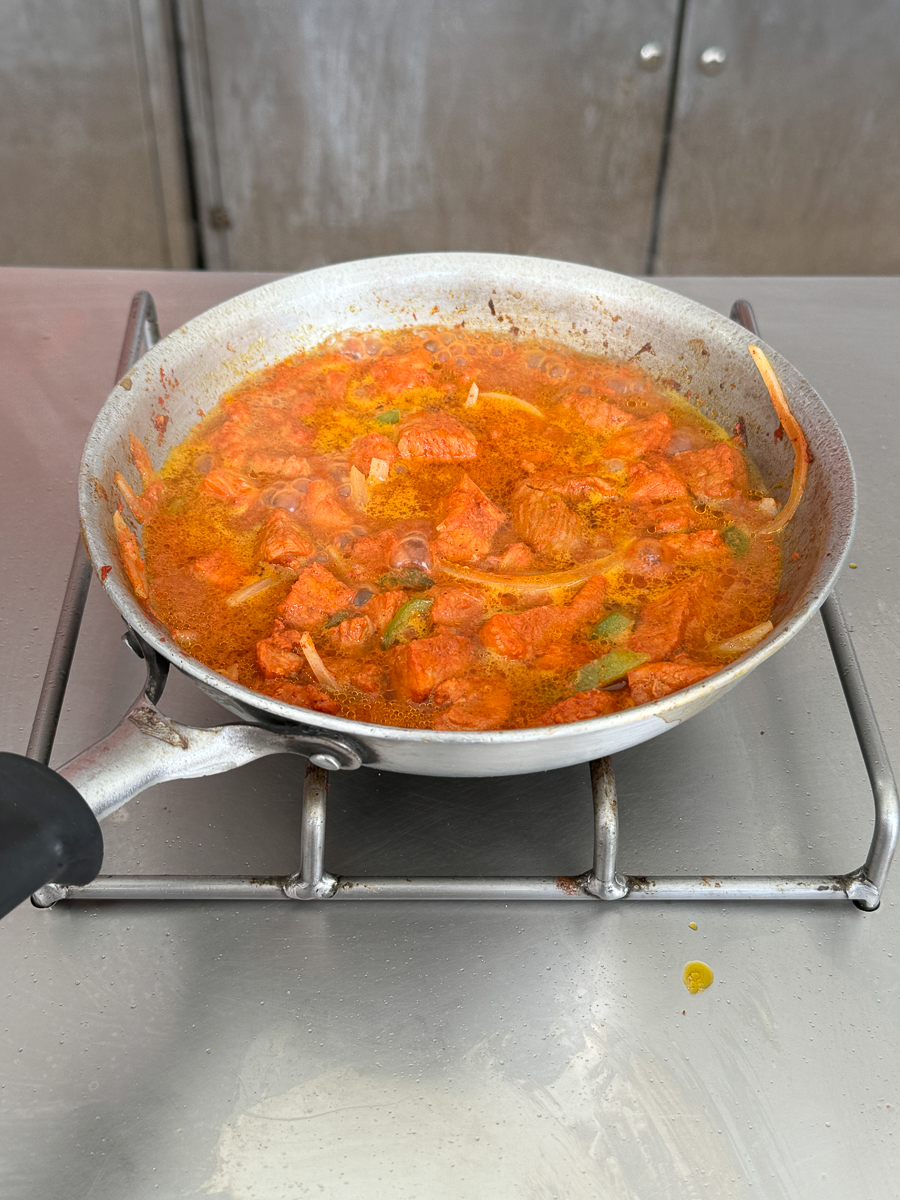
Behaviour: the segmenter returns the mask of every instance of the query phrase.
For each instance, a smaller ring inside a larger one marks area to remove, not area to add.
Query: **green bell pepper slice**
[[[649,655],[626,650],[615,649],[582,667],[577,673],[573,681],[574,691],[579,692],[591,690],[609,685],[623,679],[629,671],[641,665],[649,660]]]
[[[381,642],[381,649],[386,650],[403,639],[411,632],[421,635],[425,630],[426,620],[434,602],[432,598],[414,598],[402,604],[386,627]]]
[[[634,624],[634,620],[622,613],[612,612],[602,619],[589,634],[589,640],[598,640],[615,641],[631,630]]]

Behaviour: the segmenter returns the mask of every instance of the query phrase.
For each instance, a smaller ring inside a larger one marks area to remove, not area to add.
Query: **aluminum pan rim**
[[[831,530],[831,568],[817,571],[815,586],[795,611],[757,647],[707,679],[657,701],[603,717],[556,726],[474,732],[455,732],[376,725],[298,708],[235,683],[184,653],[149,617],[113,573],[100,582],[128,623],[180,670],[211,691],[287,724],[311,726],[347,734],[354,738],[399,742],[425,742],[453,747],[526,744],[561,740],[621,729],[658,717],[670,725],[708,702],[711,693],[724,692],[786,644],[811,619],[833,587],[849,553],[857,512],[856,480],[846,442],[826,405],[803,377],[773,347],[714,310],[656,285],[591,267],[529,257],[473,253],[443,253],[389,257],[320,268],[263,285],[204,312],[159,342],[136,365],[154,372],[198,340],[215,336],[234,324],[233,305],[240,300],[242,311],[258,310],[296,291],[344,281],[348,274],[358,278],[358,286],[385,286],[418,276],[458,278],[462,272],[502,279],[512,272],[518,276],[555,275],[555,281],[579,291],[591,288],[613,300],[666,302],[672,309],[703,319],[708,330],[735,345],[760,344],[790,393],[800,390],[816,401],[840,442],[851,487],[850,512],[844,514],[843,528]],[[96,573],[108,552],[97,520],[98,500],[93,486],[101,473],[112,424],[130,394],[117,386],[101,409],[86,443],[79,476],[79,501],[84,539]]]

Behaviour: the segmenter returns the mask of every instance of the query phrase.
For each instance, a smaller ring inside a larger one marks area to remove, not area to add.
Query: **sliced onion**
[[[368,490],[365,477],[361,471],[355,466],[351,466],[349,476],[350,498],[354,507],[360,510],[365,510],[368,500]]]
[[[300,635],[300,646],[311,670],[316,679],[324,689],[331,691],[338,690],[339,685],[336,679],[327,669],[317,650],[309,632],[305,631]]]
[[[533,404],[514,395],[498,392],[481,392],[479,396],[483,399],[506,403],[512,407],[516,407],[533,415],[543,420],[547,418],[544,412]]]
[[[136,493],[130,486],[120,472],[116,471],[114,477],[114,482],[135,520],[139,523],[143,523],[155,514],[159,495],[160,487],[158,483],[152,484],[141,494]]]
[[[279,576],[272,575],[258,579],[240,588],[228,596],[225,601],[228,606],[235,607],[266,591],[282,582]]]
[[[144,444],[131,432],[129,436],[130,449],[132,461],[137,469],[144,488],[150,487],[156,480],[157,476],[148,452]]]
[[[718,644],[712,648],[714,653],[724,655],[739,655],[751,649],[767,636],[775,628],[770,620],[766,620],[758,625]]]
[[[809,452],[803,431],[791,412],[777,376],[763,351],[756,344],[750,344],[748,349],[768,391],[782,427],[791,442],[794,453],[794,464],[792,484],[788,500],[778,515],[771,522],[753,531],[758,534],[769,534],[779,531],[791,520],[801,500],[805,486],[809,461]]]
[[[140,599],[146,600],[150,597],[145,564],[138,541],[118,510],[113,513],[113,522],[119,547],[122,564],[136,596]]]
[[[466,398],[464,407],[469,408],[473,407],[477,401],[479,393],[479,391],[477,383],[473,382]]]
[[[452,578],[512,593],[530,593],[547,592],[557,588],[565,588],[584,583],[593,576],[610,571],[623,561],[627,546],[601,559],[579,565],[566,571],[529,574],[501,574],[464,567],[444,562],[440,564],[440,571]]]
[[[369,482],[383,482],[388,479],[390,467],[386,461],[378,458],[372,458],[369,469],[368,478]]]

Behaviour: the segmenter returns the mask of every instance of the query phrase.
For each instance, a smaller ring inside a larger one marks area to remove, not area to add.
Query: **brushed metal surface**
[[[456,0],[451,4],[422,0],[215,0],[179,0],[185,38],[209,266],[293,271],[368,256],[431,250],[480,250],[544,255],[629,271],[641,270],[648,244],[669,72],[641,70],[640,48],[652,40],[671,62],[677,0],[555,0]],[[217,231],[209,215],[223,206],[231,228]]]
[[[78,1200],[147,1200],[158,1195],[280,1200],[306,1195],[518,1199],[524,1196],[802,1200],[894,1200],[898,1170],[899,908],[892,881],[878,914],[814,906],[631,905],[470,904],[90,904],[39,912],[25,905],[0,924],[0,1195],[15,1200],[62,1192]],[[722,701],[666,737],[617,756],[623,871],[836,871],[864,856],[871,818],[864,771],[823,634],[816,622]],[[157,299],[164,331],[256,281],[241,276],[0,270],[0,345],[6,468],[1,477],[0,742],[23,751],[71,554],[78,454],[103,399],[133,290],[147,286]],[[900,659],[895,515],[900,506],[896,409],[898,280],[741,280],[667,280],[675,289],[725,313],[739,294],[751,298],[767,338],[806,374],[831,405],[857,463],[861,506],[853,559],[839,586],[890,754],[900,762],[896,701]],[[586,767],[540,775],[461,781],[358,772],[332,779],[325,859],[342,874],[576,874],[590,865],[591,799]],[[274,757],[219,778],[166,785],[114,814],[105,825],[108,872],[290,872],[296,869],[302,761]],[[94,584],[54,760],[60,762],[110,729],[141,685],[142,665],[120,642],[121,620]],[[166,711],[180,721],[216,723],[223,712],[176,675],[166,692]],[[710,963],[716,982],[698,997],[684,991],[680,971],[693,958]]]
[[[750,5],[736,0],[692,0],[688,5],[655,273],[890,274],[900,270],[900,6],[896,0],[764,0]],[[711,48],[723,51],[727,61],[703,63],[702,55]]]
[[[166,0],[94,0],[89,4],[43,0],[8,0],[0,6],[0,262],[7,264],[130,267],[189,267],[193,263],[168,14]]]

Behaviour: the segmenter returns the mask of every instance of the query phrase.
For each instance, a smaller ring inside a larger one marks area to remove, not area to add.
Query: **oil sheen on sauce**
[[[472,333],[462,327],[362,333],[289,359],[241,381],[172,453],[155,479],[143,472],[143,495],[119,481],[126,508],[143,528],[143,550],[120,522],[122,557],[136,590],[187,652],[229,678],[291,704],[380,724],[459,731],[549,725],[606,715],[690,686],[739,656],[767,633],[781,568],[780,538],[760,532],[776,506],[742,444],[640,368],[505,334]]]

